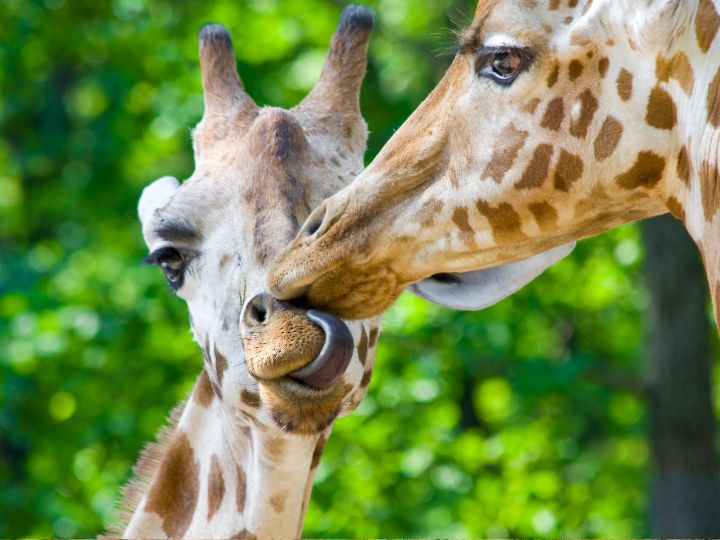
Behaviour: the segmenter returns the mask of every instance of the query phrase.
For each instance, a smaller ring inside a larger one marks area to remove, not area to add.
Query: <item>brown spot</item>
[[[277,514],[282,513],[284,510],[288,495],[288,491],[282,491],[270,498],[269,501],[272,507]]]
[[[158,515],[162,520],[162,530],[170,537],[182,537],[191,523],[198,499],[199,489],[199,467],[186,434],[179,432],[164,455],[154,479],[148,491],[144,510]]]
[[[538,225],[543,232],[555,231],[557,224],[558,214],[555,208],[547,202],[541,202],[539,203],[534,203],[529,205],[529,209],[533,215]]]
[[[475,246],[474,235],[474,231],[469,223],[469,216],[467,208],[456,208],[453,213],[452,220],[455,226],[458,228],[460,237],[464,243],[471,247]]]
[[[316,444],[315,448],[313,452],[311,464],[311,469],[315,469],[319,464],[321,458],[327,441],[327,437],[325,435],[321,435],[318,440]]]
[[[568,74],[571,81],[575,80],[581,76],[583,71],[583,64],[579,60],[573,59],[570,63],[568,67]]]
[[[543,127],[555,131],[559,130],[564,118],[564,104],[562,96],[551,100],[545,112],[541,125]]]
[[[691,165],[688,152],[687,147],[683,146],[680,151],[677,158],[677,174],[681,181],[687,186],[689,186],[690,179],[691,173]]]
[[[599,161],[603,161],[612,155],[618,146],[623,134],[623,125],[615,118],[608,115],[602,126],[594,143],[595,158]]]
[[[247,479],[244,471],[242,467],[238,465],[237,468],[236,500],[236,505],[237,511],[241,514],[244,512],[246,500],[247,484]]]
[[[242,402],[250,407],[256,408],[260,407],[261,403],[261,398],[259,394],[248,390],[242,390],[240,396]]]
[[[379,337],[379,329],[378,327],[374,327],[370,329],[369,340],[369,347],[372,348],[376,346],[378,335]]]
[[[656,61],[656,77],[663,82],[668,82],[671,77],[677,80],[685,93],[689,96],[692,92],[694,81],[694,72],[692,67],[686,54],[682,52],[677,52],[670,60],[666,60],[662,55],[658,55]]]
[[[717,33],[720,26],[720,16],[715,9],[712,0],[700,0],[700,5],[696,14],[695,25],[697,42],[703,53],[707,53]]]
[[[660,129],[671,129],[677,124],[677,108],[671,96],[664,90],[657,85],[651,92],[647,107],[646,121],[651,126]]]
[[[247,530],[247,529],[243,528],[242,530],[235,534],[230,537],[230,540],[258,540],[257,536]]]
[[[560,0],[550,0],[549,5],[549,9],[552,10],[556,10],[559,8],[560,4]]]
[[[370,383],[372,374],[372,370],[369,370],[364,372],[363,376],[360,383],[360,388],[364,388],[368,386]]]
[[[224,374],[228,367],[228,363],[224,355],[216,348],[215,351],[215,366],[218,383],[222,388],[222,381],[223,383]]]
[[[578,2],[578,0],[569,0],[568,2],[568,6],[569,8],[573,8],[577,6]]]
[[[589,126],[598,108],[598,101],[589,89],[583,92],[580,96],[581,109],[578,118],[571,123],[570,132],[573,136],[580,138],[584,138],[587,134]]]
[[[222,269],[226,266],[230,259],[230,257],[228,254],[224,254],[220,259],[219,263],[219,267]]]
[[[552,88],[557,82],[559,78],[560,66],[558,62],[554,62],[553,66],[547,78],[547,84],[548,88]]]
[[[496,242],[500,244],[510,241],[516,240],[525,236],[521,230],[521,220],[518,214],[509,203],[502,203],[496,208],[491,207],[488,203],[482,200],[478,200],[476,204],[478,211],[487,218],[493,230],[493,236]]]
[[[623,101],[627,101],[631,99],[633,91],[633,75],[627,70],[624,67],[620,72],[617,79],[616,83],[617,89],[618,94]]]
[[[562,149],[560,155],[554,176],[554,183],[555,189],[567,192],[570,188],[582,175],[584,169],[584,165],[582,159],[575,155],[569,153]]]
[[[503,141],[495,147],[492,157],[482,174],[483,179],[491,178],[497,183],[501,182],[514,163],[518,153],[524,145],[529,133],[518,129],[511,125],[507,130],[506,134],[502,137]]]
[[[193,394],[193,400],[203,407],[209,406],[214,398],[214,394],[211,382],[205,369],[203,369],[197,381]]]
[[[701,197],[706,221],[710,221],[714,217],[718,210],[718,203],[720,200],[720,177],[717,166],[705,161],[702,164],[700,172],[701,188]]]
[[[534,114],[540,102],[540,98],[533,98],[521,107],[520,111],[532,115]]]
[[[365,366],[367,358],[368,346],[368,337],[364,325],[361,325],[361,333],[358,345],[357,346],[358,357],[360,362],[362,366]]]
[[[553,147],[548,144],[540,144],[535,150],[532,158],[521,178],[514,186],[516,189],[529,189],[541,187],[548,175],[551,160],[553,153]]]
[[[598,66],[598,70],[601,77],[601,79],[605,77],[608,71],[609,67],[609,59],[606,57],[604,57],[600,59]]]
[[[208,477],[208,513],[207,520],[210,521],[220,507],[224,498],[225,492],[225,485],[222,472],[217,455],[213,455],[211,459],[211,465]]]
[[[418,213],[417,217],[422,227],[431,227],[434,223],[435,219],[444,206],[443,202],[437,199],[431,199],[423,203]]]
[[[708,89],[707,104],[708,122],[716,128],[720,128],[720,69],[719,69],[712,81]]]
[[[674,197],[670,197],[666,202],[667,207],[671,214],[679,220],[684,221],[685,219],[685,213],[684,209],[678,200]]]
[[[642,187],[650,189],[654,187],[662,178],[665,167],[665,159],[650,151],[643,151],[638,154],[635,164],[629,170],[614,179],[620,187],[626,189],[634,189]]]

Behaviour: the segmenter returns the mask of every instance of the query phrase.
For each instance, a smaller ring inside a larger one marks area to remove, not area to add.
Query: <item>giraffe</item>
[[[312,213],[294,241],[276,259],[269,274],[268,289],[279,299],[304,297],[310,304],[347,318],[364,317],[383,311],[405,289],[440,304],[459,309],[480,309],[514,292],[571,251],[575,241],[627,222],[670,212],[682,221],[702,253],[718,322],[720,318],[720,38],[720,1],[711,0],[480,0],[472,24],[459,34],[459,51],[441,82],[385,146],[368,168],[348,187],[328,199]]]
[[[158,442],[145,450],[135,470],[136,477],[125,489],[125,520],[110,533],[129,538],[286,538],[300,537],[314,474],[335,418],[355,409],[368,389],[379,330],[379,318],[347,324],[332,315],[277,301],[264,292],[265,274],[274,254],[291,239],[312,207],[355,177],[362,168],[368,130],[359,110],[359,92],[366,68],[367,45],[374,17],[369,8],[350,6],[344,10],[318,84],[298,106],[288,111],[271,107],[259,108],[245,92],[237,72],[231,40],[227,30],[219,25],[204,26],[199,36],[205,112],[193,135],[195,171],[182,185],[172,176],[159,179],[144,189],[138,209],[150,255],[147,260],[161,268],[173,292],[188,303],[193,336],[204,353],[204,365],[189,398],[172,413],[170,425],[161,432]]]

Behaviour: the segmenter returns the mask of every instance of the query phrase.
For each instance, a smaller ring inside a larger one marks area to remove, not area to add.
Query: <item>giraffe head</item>
[[[352,6],[345,10],[319,81],[310,94],[294,109],[260,108],[246,94],[237,73],[231,40],[226,30],[217,24],[204,27],[199,36],[205,112],[193,135],[196,170],[181,186],[175,178],[163,177],[146,188],[138,205],[144,236],[150,251],[148,260],[161,268],[172,290],[188,304],[193,334],[204,352],[206,365],[198,389],[220,399],[226,409],[267,431],[306,434],[319,434],[340,414],[347,413],[358,404],[368,386],[372,351],[378,331],[377,321],[347,325],[336,317],[276,300],[264,293],[267,268],[276,253],[291,240],[312,208],[345,185],[362,170],[367,131],[359,109],[359,91],[366,67],[367,42],[372,25],[372,12]]]
[[[716,37],[720,19],[713,0],[480,0],[472,25],[460,35],[459,52],[441,83],[387,144],[375,160],[352,185],[326,200],[310,217],[292,244],[279,255],[270,274],[269,289],[279,298],[307,297],[311,304],[348,318],[369,316],[385,309],[405,289],[454,308],[482,308],[518,289],[571,250],[574,241],[625,222],[671,211],[684,220],[692,233],[714,214],[717,184],[720,48]],[[707,211],[695,209],[701,199]]]

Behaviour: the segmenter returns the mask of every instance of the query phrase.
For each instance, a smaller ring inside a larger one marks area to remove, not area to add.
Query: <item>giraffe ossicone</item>
[[[205,112],[193,135],[196,170],[182,185],[173,177],[162,177],[144,190],[138,209],[150,254],[148,261],[161,267],[172,290],[188,304],[193,335],[204,353],[204,366],[189,398],[177,408],[157,443],[146,448],[125,491],[125,522],[112,528],[112,533],[126,538],[287,538],[300,537],[314,474],[334,420],[355,409],[369,386],[380,323],[378,318],[347,323],[328,313],[312,311],[275,299],[264,292],[267,268],[277,252],[294,236],[310,209],[348,183],[361,171],[368,132],[359,109],[359,92],[366,68],[367,45],[373,22],[371,10],[352,5],[344,10],[319,81],[309,95],[294,109],[259,108],[245,92],[239,78],[229,33],[218,24],[203,27],[199,36]]]
[[[303,294],[311,305],[351,318],[367,317],[385,310],[407,287],[434,301],[455,307],[482,307],[521,286],[553,261],[552,250],[627,222],[670,212],[682,221],[702,252],[718,320],[720,324],[720,29],[720,0],[480,0],[471,26],[460,35],[459,52],[441,82],[398,131],[358,179],[318,207],[291,245],[278,256],[269,275],[268,287],[275,296],[286,300]],[[515,265],[522,259],[533,272],[521,273]]]

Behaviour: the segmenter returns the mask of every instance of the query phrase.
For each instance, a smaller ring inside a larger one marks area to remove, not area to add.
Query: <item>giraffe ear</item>
[[[575,248],[575,243],[561,246],[520,261],[492,268],[466,273],[441,274],[412,285],[409,289],[411,293],[444,307],[461,310],[480,310],[495,304],[522,288],[551,266],[568,255]]]
[[[149,248],[152,241],[152,217],[156,210],[165,207],[170,200],[179,188],[179,183],[177,179],[173,177],[167,176],[156,180],[144,189],[138,205],[138,214],[143,227],[143,234],[146,242]]]

